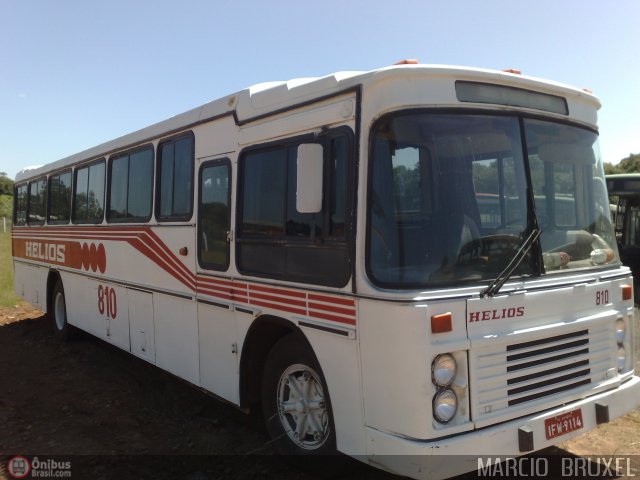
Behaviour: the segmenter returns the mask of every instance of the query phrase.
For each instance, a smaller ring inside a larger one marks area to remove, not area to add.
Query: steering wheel
[[[501,256],[508,252],[515,252],[519,247],[522,242],[521,238],[516,236],[504,234],[494,234],[474,239],[461,247],[458,256],[457,263],[470,263],[479,260],[486,262],[491,258],[492,254]]]

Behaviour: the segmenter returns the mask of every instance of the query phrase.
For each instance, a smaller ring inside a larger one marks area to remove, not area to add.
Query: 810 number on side
[[[100,285],[98,288],[98,310],[101,315],[105,315],[109,318],[115,319],[117,315],[117,300],[116,293],[114,289],[107,286]]]

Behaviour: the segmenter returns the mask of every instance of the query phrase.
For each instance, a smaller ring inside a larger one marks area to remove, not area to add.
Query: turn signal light
[[[624,285],[621,287],[622,291],[622,301],[631,300],[633,296],[633,290],[631,285]]]
[[[431,317],[431,329],[432,333],[443,333],[452,331],[452,316],[450,312],[443,314],[435,315]]]

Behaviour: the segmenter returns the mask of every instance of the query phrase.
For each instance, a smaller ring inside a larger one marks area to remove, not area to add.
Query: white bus
[[[261,405],[270,432],[280,452],[312,455],[342,452],[390,471],[416,478],[442,478],[478,468],[476,456],[520,456],[574,437],[635,408],[640,400],[640,381],[633,369],[633,284],[630,271],[619,262],[597,142],[597,99],[587,91],[506,71],[402,63],[385,68],[256,85],[141,130],[45,166],[23,170],[16,178],[13,250],[16,293],[48,313],[57,334],[64,339],[80,328],[244,409]],[[464,462],[447,455],[467,454]]]

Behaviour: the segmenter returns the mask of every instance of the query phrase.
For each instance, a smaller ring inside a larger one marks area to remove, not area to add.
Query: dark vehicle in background
[[[605,176],[615,227],[615,231],[620,257],[623,263],[631,268],[634,278],[634,290],[636,303],[640,300],[640,286],[638,282],[640,275],[640,173],[634,174],[614,174]]]

